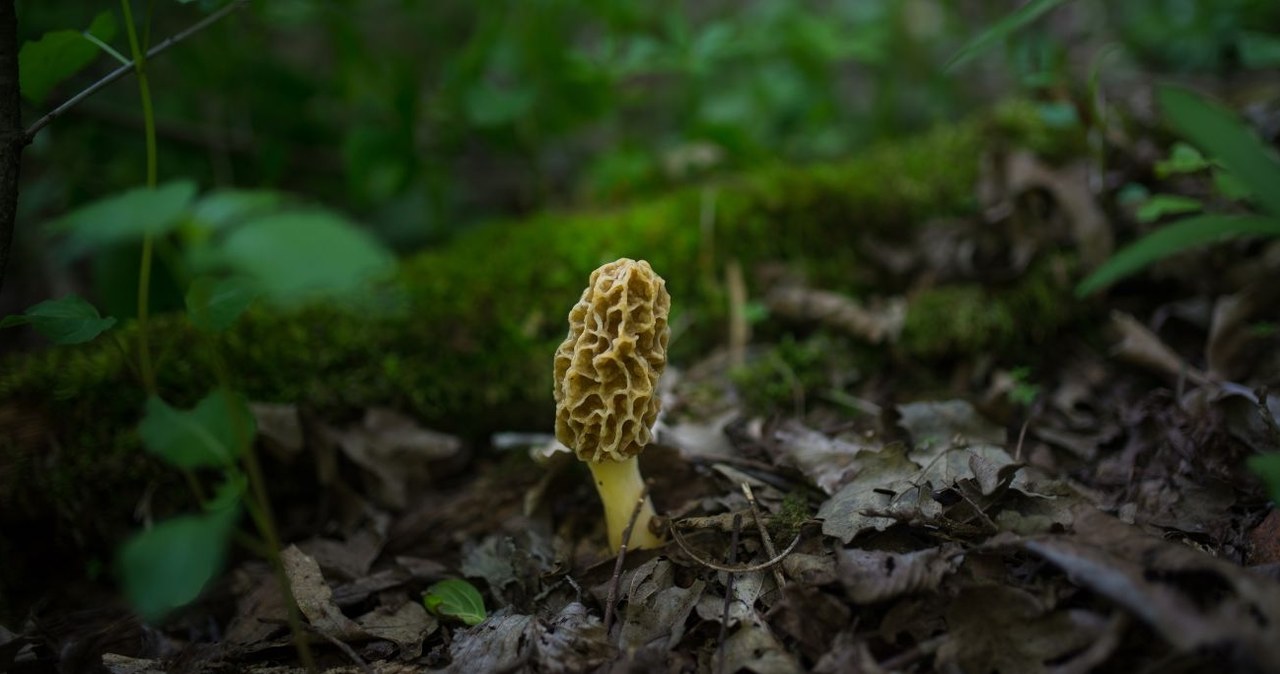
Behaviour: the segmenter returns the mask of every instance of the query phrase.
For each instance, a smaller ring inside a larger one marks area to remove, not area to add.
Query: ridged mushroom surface
[[[651,428],[661,408],[656,386],[665,367],[669,330],[670,296],[661,277],[655,273],[647,262],[623,258],[602,266],[592,273],[588,287],[569,314],[570,332],[558,349],[554,361],[555,400],[557,404],[556,437],[585,461],[622,460],[637,455],[651,439]]]

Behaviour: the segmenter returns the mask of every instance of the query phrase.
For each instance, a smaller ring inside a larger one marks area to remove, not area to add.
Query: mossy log
[[[715,280],[729,258],[749,264],[776,259],[803,269],[813,284],[853,292],[865,290],[875,277],[857,242],[869,232],[889,239],[934,216],[972,213],[981,156],[1009,127],[975,121],[944,127],[906,142],[880,147],[849,161],[801,167],[776,167],[679,190],[636,204],[595,213],[556,213],[468,230],[447,244],[403,260],[400,277],[408,310],[390,314],[320,306],[289,314],[260,309],[243,316],[229,332],[210,338],[193,330],[182,316],[158,317],[151,325],[160,395],[176,406],[189,406],[214,387],[216,363],[224,363],[231,385],[256,401],[294,403],[334,420],[376,404],[412,414],[429,426],[475,438],[497,429],[549,429],[553,422],[551,357],[567,328],[564,318],[592,269],[619,256],[648,260],[668,281],[673,300],[674,361],[722,340],[726,302]],[[86,345],[54,348],[0,360],[0,526],[5,527],[0,559],[20,559],[23,537],[56,535],[89,548],[105,549],[131,526],[130,512],[148,481],[170,474],[139,450],[135,428],[146,396],[119,343],[131,344],[136,326]],[[1040,279],[998,296],[979,286],[943,286],[913,298],[898,350],[905,356],[937,357],[952,350],[1003,349],[1028,334],[1044,334],[1053,328],[1051,306],[1065,298],[1065,291]],[[21,571],[5,560],[0,569],[12,582]]]

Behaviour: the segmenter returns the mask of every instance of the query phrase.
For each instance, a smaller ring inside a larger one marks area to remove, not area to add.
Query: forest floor
[[[321,476],[319,491],[278,499],[289,584],[317,670],[352,672],[666,671],[693,672],[1280,672],[1280,515],[1245,462],[1280,445],[1280,401],[1267,393],[1279,383],[1277,246],[1247,242],[1176,257],[1090,304],[1074,328],[1049,336],[1028,361],[1010,364],[1003,354],[964,354],[926,365],[893,358],[892,329],[878,335],[886,356],[872,367],[845,352],[859,338],[821,312],[781,319],[778,307],[733,341],[697,362],[673,364],[664,379],[664,411],[641,466],[667,528],[665,548],[627,552],[620,565],[607,548],[600,505],[585,467],[546,436],[497,431],[489,448],[474,449],[390,410],[370,409],[359,423],[333,426],[286,405],[255,406],[269,471]],[[293,672],[301,669],[282,588],[266,563],[245,555],[200,599],[157,626],[144,626],[111,596],[81,595],[75,607],[47,601],[28,624],[0,630],[0,671]],[[1079,172],[1010,158],[1002,184],[1011,201],[982,210],[957,238],[921,236],[912,256],[937,278],[983,270],[1015,275],[1063,241],[1044,221],[1096,217],[1072,195],[1101,201]],[[483,621],[467,625],[465,596],[427,611],[423,592],[450,578],[466,578],[483,599]],[[1038,218],[992,248],[981,239],[1016,210]]]

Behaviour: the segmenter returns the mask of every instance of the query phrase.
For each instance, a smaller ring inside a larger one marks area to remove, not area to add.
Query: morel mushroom
[[[591,274],[589,285],[569,314],[570,332],[555,354],[556,437],[589,466],[604,507],[610,546],[617,551],[623,543],[622,536],[644,488],[636,457],[649,442],[660,406],[657,385],[666,363],[670,298],[663,279],[655,274],[648,263],[624,258],[604,265]],[[649,527],[655,511],[646,497],[627,543],[629,548],[659,547],[663,542]]]

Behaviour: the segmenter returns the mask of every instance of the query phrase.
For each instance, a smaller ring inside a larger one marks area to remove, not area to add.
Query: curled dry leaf
[[[1118,311],[1112,313],[1112,325],[1120,336],[1120,340],[1114,348],[1115,356],[1121,360],[1177,378],[1185,377],[1198,384],[1208,384],[1210,379],[1202,372],[1191,366],[1179,356],[1155,334],[1131,315]]]
[[[1065,211],[1070,223],[1071,234],[1085,262],[1091,266],[1097,266],[1109,257],[1114,246],[1113,235],[1106,216],[1094,197],[1089,185],[1089,166],[1084,162],[1078,162],[1062,167],[1050,167],[1030,151],[1009,152],[1001,169],[1005,184],[997,186],[988,185],[987,202],[1008,196],[1020,194],[1032,189],[1043,189],[1050,193],[1057,204]]]
[[[811,661],[816,661],[829,652],[837,635],[850,624],[851,610],[842,599],[813,585],[791,583],[782,589],[781,598],[767,613],[769,623],[800,646],[800,652]]]
[[[849,598],[856,604],[867,604],[879,602],[905,595],[936,590],[945,577],[955,572],[964,557],[958,545],[946,544],[940,547],[905,553],[897,553],[870,550],[844,549],[838,551],[838,574]]]
[[[1102,632],[1105,623],[1064,610],[1055,610],[1035,595],[1011,586],[997,585],[965,587],[950,605],[946,615],[949,635],[936,654],[935,665],[939,671],[1033,673],[1050,671],[1049,665],[1085,648]]]
[[[1224,663],[1224,669],[1280,671],[1280,640],[1275,639],[1275,626],[1280,624],[1280,583],[1186,546],[1159,539],[1092,508],[1077,514],[1074,535],[1023,539],[1016,544],[1068,572],[1072,581],[1124,607],[1163,638],[1176,653],[1189,654],[1202,649],[1213,649],[1232,658],[1232,664]]]
[[[522,671],[527,670],[556,673],[591,671],[615,656],[616,651],[609,641],[599,618],[589,614],[582,604],[574,602],[565,606],[555,617],[548,621],[527,615],[516,614],[509,608],[500,609],[478,626],[456,632],[450,650],[452,664],[443,671],[467,674],[474,672]]]
[[[453,470],[463,457],[462,443],[457,437],[423,428],[415,420],[390,410],[374,408],[367,411],[360,425],[343,429],[330,429],[328,433],[351,461],[367,471],[369,494],[386,508],[400,509],[407,505],[412,488]]]
[[[772,314],[789,320],[809,322],[832,328],[851,336],[873,343],[894,342],[901,332],[906,318],[907,301],[899,296],[867,307],[852,298],[835,292],[792,286],[780,286],[771,290],[766,298],[766,304]]]
[[[285,456],[294,456],[304,448],[304,440],[302,426],[296,405],[284,403],[251,403],[250,408],[255,420],[258,433],[266,442],[266,446]]]
[[[1205,358],[1209,374],[1221,379],[1247,381],[1263,372],[1274,372],[1277,363],[1275,334],[1258,330],[1257,326],[1273,323],[1276,317],[1276,307],[1280,298],[1280,285],[1268,274],[1266,280],[1253,283],[1239,293],[1218,297],[1214,305],[1208,340],[1205,349]]]
[[[332,590],[326,582],[316,561],[301,551],[297,546],[292,545],[281,552],[282,561],[295,599],[302,614],[312,626],[318,631],[339,640],[368,638],[368,634],[356,623],[345,616],[332,600]]]
[[[765,573],[761,571],[735,574],[733,585],[733,596],[729,603],[728,626],[733,627],[753,619],[756,612],[755,608],[757,601],[765,590]],[[723,593],[708,591],[703,593],[696,607],[696,612],[701,619],[719,623],[723,620],[724,598]]]
[[[803,671],[795,658],[777,638],[759,616],[753,615],[730,634],[717,655],[720,659],[717,671],[730,672],[749,671],[758,674],[791,674]]]
[[[428,613],[420,602],[410,600],[406,597],[398,608],[379,607],[357,618],[356,622],[364,632],[373,638],[386,640],[395,644],[399,652],[400,659],[407,660],[419,657],[422,651],[423,640],[438,628],[438,620]]]
[[[698,603],[706,587],[706,581],[698,579],[685,589],[674,582],[675,565],[661,558],[650,560],[623,577],[622,592],[628,603],[625,618],[622,623],[618,643],[623,650],[639,649],[655,641],[661,641],[666,650],[673,648],[683,636],[685,622]]]
[[[834,438],[805,426],[797,420],[789,419],[782,422],[774,433],[774,442],[767,445],[778,464],[795,466],[829,496],[833,494],[860,471],[859,456],[864,451],[878,452],[883,445],[873,439],[840,436]]]
[[[915,516],[931,517],[941,513],[941,506],[925,494],[922,499],[922,489],[911,481],[921,469],[906,456],[906,449],[894,443],[876,452],[865,452],[858,458],[863,462],[859,473],[819,507],[817,518],[823,520],[822,530],[824,534],[838,538],[847,544],[859,533],[869,530],[884,530],[898,520],[885,514],[895,514],[907,518]]]

